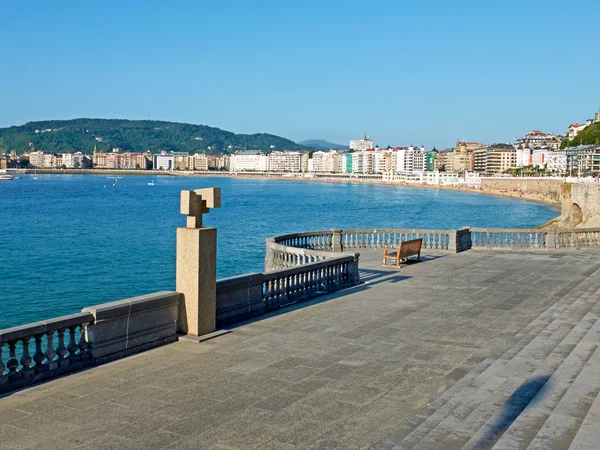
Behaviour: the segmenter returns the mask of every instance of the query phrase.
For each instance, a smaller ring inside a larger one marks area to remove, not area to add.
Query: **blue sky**
[[[171,120],[209,125],[239,133],[269,132],[293,139],[322,138],[344,144],[366,132],[381,146],[398,145],[453,146],[457,139],[491,142],[511,140],[535,128],[562,134],[570,123],[587,119],[600,107],[600,50],[600,4],[596,1],[505,1],[501,2],[465,1],[280,1],[160,1],[128,2],[103,0],[96,2],[5,1],[0,9],[0,126],[18,125],[33,120],[85,117]]]

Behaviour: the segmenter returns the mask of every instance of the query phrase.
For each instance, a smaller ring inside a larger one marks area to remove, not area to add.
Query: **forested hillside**
[[[97,151],[107,151],[113,148],[119,148],[125,151],[150,151],[155,152],[160,150],[193,152],[200,151],[216,154],[233,152],[240,149],[263,150],[285,150],[296,150],[306,148],[296,144],[292,141],[278,136],[263,133],[250,135],[233,133],[209,126],[160,121],[144,120],[92,119],[82,119],[30,122],[24,125],[5,128],[0,128],[0,152],[16,151],[18,153],[34,150],[42,150],[58,152],[81,152],[91,154],[96,146]]]

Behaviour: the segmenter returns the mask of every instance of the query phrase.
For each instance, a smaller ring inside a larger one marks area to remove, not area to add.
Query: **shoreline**
[[[477,188],[464,185],[434,185],[411,183],[382,181],[378,180],[360,179],[318,178],[291,177],[273,176],[243,175],[226,175],[229,177],[235,178],[271,180],[273,179],[293,181],[312,182],[340,183],[363,184],[367,184],[397,187],[420,188],[428,189],[456,191],[484,195],[530,201],[540,203],[560,209],[560,203],[547,195],[522,192],[519,190],[509,191],[486,187]],[[205,174],[192,174],[195,176],[205,176]],[[211,174],[207,176],[220,176]]]
[[[310,182],[369,184],[384,186],[418,188],[455,191],[530,201],[540,203],[560,209],[560,203],[548,195],[523,192],[517,189],[513,190],[508,190],[486,187],[475,187],[464,185],[434,185],[400,182],[392,182],[375,179],[355,178],[317,177],[307,177],[285,176],[278,174],[267,175],[261,174],[234,174],[219,171],[204,173],[182,171],[178,172],[169,172],[154,170],[127,170],[95,169],[38,169],[36,174],[71,175],[121,175],[144,176],[174,176],[197,177],[215,177],[272,180],[280,180]],[[14,174],[33,174],[32,169],[16,169]]]

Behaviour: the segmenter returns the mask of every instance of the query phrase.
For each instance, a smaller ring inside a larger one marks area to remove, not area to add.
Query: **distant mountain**
[[[339,150],[348,149],[348,146],[332,143],[327,141],[323,139],[309,139],[303,141],[297,142],[297,144],[308,147],[312,147],[320,150],[325,149]]]
[[[160,150],[194,152],[198,151],[214,154],[232,153],[239,149],[262,150],[294,150],[309,149],[279,136],[264,133],[254,134],[237,134],[208,126],[163,121],[143,120],[100,119],[80,118],[71,120],[57,120],[30,122],[24,125],[5,128],[0,128],[0,153],[12,151],[19,153],[34,150],[42,150],[58,152],[79,152],[91,154],[95,147],[98,152],[109,151],[113,148],[119,148],[123,151],[149,151],[156,152]]]

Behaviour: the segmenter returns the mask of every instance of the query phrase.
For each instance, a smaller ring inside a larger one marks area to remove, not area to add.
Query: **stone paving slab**
[[[211,449],[371,448],[393,435],[407,435],[436,411],[440,419],[447,416],[444,407],[451,392],[467,392],[472,379],[480,379],[490,398],[508,395],[516,383],[493,374],[510,366],[523,378],[529,369],[525,359],[545,357],[555,347],[567,356],[578,343],[565,341],[569,326],[592,326],[582,309],[567,305],[594,304],[600,285],[600,252],[531,253],[470,251],[458,254],[426,254],[423,262],[407,264],[400,269],[381,268],[379,251],[361,253],[361,277],[364,284],[285,309],[275,314],[232,328],[232,332],[204,342],[178,342],[100,367],[81,372],[0,398],[0,449],[40,448]],[[596,431],[593,423],[582,413],[562,424],[571,440],[582,423],[585,433],[575,439],[579,449],[585,444],[583,438]],[[554,435],[550,425],[573,410],[566,399],[535,442],[542,444]],[[585,382],[573,386],[573,398],[586,398],[590,414],[598,410]],[[456,431],[452,436],[457,449],[471,438]],[[586,366],[587,380],[596,373],[596,366]],[[475,404],[463,410],[466,418],[479,406]],[[554,340],[544,340],[543,331]]]

